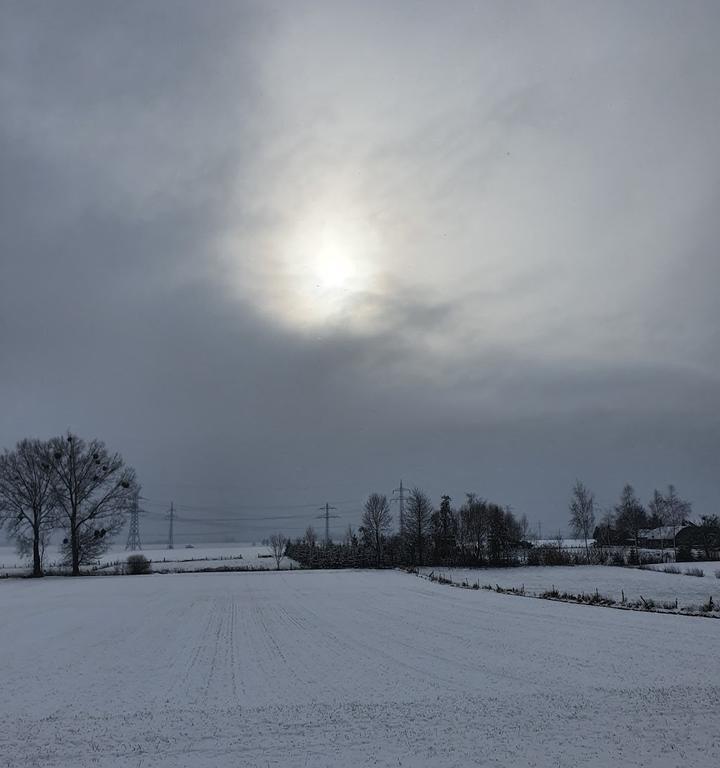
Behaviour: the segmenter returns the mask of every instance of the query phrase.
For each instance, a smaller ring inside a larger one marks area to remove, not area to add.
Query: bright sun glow
[[[313,325],[335,320],[357,323],[361,320],[361,312],[358,305],[362,296],[372,290],[373,270],[377,247],[373,233],[361,220],[339,215],[316,215],[304,217],[288,240],[283,255],[282,271],[287,282],[290,301],[283,311],[294,324]]]
[[[357,274],[353,257],[348,243],[343,243],[341,238],[331,231],[327,230],[321,235],[316,246],[316,251],[311,260],[311,278],[317,280],[317,287],[325,292],[352,291],[354,280]]]
[[[322,326],[335,325],[347,330],[362,332],[371,328],[377,320],[377,298],[382,293],[383,281],[381,267],[383,256],[380,237],[371,220],[350,200],[342,201],[342,195],[336,195],[337,199],[328,196],[298,212],[291,223],[275,231],[265,245],[266,257],[249,263],[249,268],[236,271],[236,290],[259,309],[281,323],[294,329],[314,333]],[[227,243],[228,264],[232,263],[245,249],[242,242],[233,240]]]

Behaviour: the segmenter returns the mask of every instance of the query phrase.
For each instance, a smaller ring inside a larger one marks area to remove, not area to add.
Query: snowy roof
[[[659,540],[662,539],[671,540],[684,526],[663,526],[652,529],[644,529],[639,532],[639,538],[644,539],[655,539]]]

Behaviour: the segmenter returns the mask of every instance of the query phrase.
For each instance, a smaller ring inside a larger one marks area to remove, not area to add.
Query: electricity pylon
[[[130,522],[127,540],[125,550],[132,550],[130,551],[142,550],[139,527],[139,515],[140,511],[138,501],[138,496],[137,492],[134,496],[130,514]]]
[[[399,488],[392,490],[393,496],[391,499],[391,503],[398,503],[399,515],[399,532],[402,536],[404,534],[405,524],[404,516],[405,508],[405,493],[407,489],[404,488],[402,480],[401,479]]]
[[[330,544],[329,526],[329,522],[330,518],[337,518],[340,516],[330,514],[330,510],[336,510],[336,507],[328,505],[330,503],[326,503],[324,507],[318,508],[324,513],[316,517],[321,518],[325,517],[325,544],[328,545]]]
[[[167,515],[169,522],[168,549],[174,549],[174,519],[175,515],[174,508],[174,504],[172,501]]]

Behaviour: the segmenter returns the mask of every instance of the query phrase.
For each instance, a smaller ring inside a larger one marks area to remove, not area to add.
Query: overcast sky
[[[629,481],[646,500],[653,489],[673,481],[699,514],[716,512],[720,487],[720,87],[720,5],[716,2],[208,2],[0,2],[0,447],[26,436],[48,437],[70,428],[84,437],[99,437],[136,467],[152,516],[144,523],[147,538],[163,535],[160,514],[171,499],[181,508],[180,541],[232,534],[251,541],[275,529],[298,535],[326,499],[339,508],[334,531],[358,524],[361,501],[371,491],[389,492],[401,481],[460,501],[468,490],[509,505],[548,531],[566,527],[572,481],[581,477],[608,506]]]

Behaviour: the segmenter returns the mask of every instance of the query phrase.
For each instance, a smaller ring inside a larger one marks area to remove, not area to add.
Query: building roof
[[[644,529],[639,532],[639,538],[647,540],[672,540],[678,532],[687,526],[663,526],[652,529]]]

